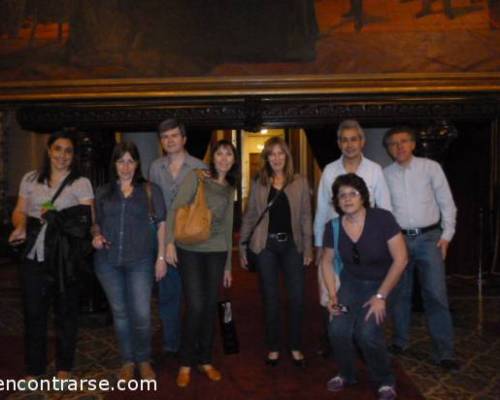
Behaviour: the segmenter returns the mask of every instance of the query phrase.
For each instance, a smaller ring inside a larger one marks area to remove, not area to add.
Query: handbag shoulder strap
[[[57,190],[54,194],[50,201],[53,205],[56,199],[57,199],[69,182],[71,173],[70,172],[64,179]]]
[[[206,203],[205,190],[205,180],[206,178],[204,173],[203,170],[199,169],[194,169],[194,171],[197,176],[197,187],[195,197],[193,203],[199,206],[207,207]]]
[[[335,271],[338,276],[343,268],[343,264],[340,256],[339,249],[340,226],[340,217],[337,217],[332,220],[332,226],[334,242],[335,258]]]
[[[260,215],[256,222],[252,228],[247,238],[242,244],[246,244],[245,245],[249,243],[254,232],[257,227],[264,217],[265,215],[275,203],[279,196],[283,193],[286,186],[287,186],[287,182],[280,190],[278,190],[274,197],[269,202],[266,207]]]
[[[144,185],[144,189],[146,193],[148,206],[148,214],[150,218],[154,218],[155,214],[154,205],[152,197],[152,187],[151,182],[147,181],[146,181]]]

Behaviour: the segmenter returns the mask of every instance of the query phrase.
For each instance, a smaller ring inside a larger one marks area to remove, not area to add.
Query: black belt
[[[415,237],[423,234],[430,231],[440,228],[440,224],[438,221],[438,223],[425,227],[421,228],[403,229],[402,228],[402,233],[407,236],[410,237]]]
[[[278,233],[272,233],[268,234],[268,238],[277,240],[279,242],[284,242],[288,241],[289,234],[285,232],[282,232]]]

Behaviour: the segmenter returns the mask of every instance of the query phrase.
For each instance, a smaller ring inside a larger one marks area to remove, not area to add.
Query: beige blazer
[[[312,227],[311,204],[311,192],[307,180],[303,177],[299,175],[295,175],[293,181],[286,186],[284,192],[288,198],[291,214],[291,224],[294,242],[299,252],[306,257],[312,257]],[[241,242],[246,241],[250,231],[257,221],[259,217],[266,207],[270,190],[270,186],[265,186],[254,180],[246,211],[244,215],[240,232],[240,254],[244,255],[245,249]],[[268,234],[269,218],[269,213],[267,213],[256,228],[252,236],[250,247],[252,251],[258,254],[265,248]]]

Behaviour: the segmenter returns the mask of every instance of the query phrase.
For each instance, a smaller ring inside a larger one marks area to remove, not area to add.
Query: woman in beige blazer
[[[284,274],[284,280],[288,295],[289,348],[294,364],[300,367],[304,366],[304,356],[301,350],[301,336],[304,305],[304,277],[305,267],[312,261],[312,234],[310,189],[306,179],[294,173],[292,156],[286,143],[280,137],[273,137],[266,141],[262,154],[263,166],[253,183],[247,208],[243,220],[241,231],[240,254],[242,266],[246,267],[247,263],[243,242],[247,240],[250,233],[269,203],[273,204],[255,228],[250,241],[250,249],[257,254],[257,270],[260,282],[265,314],[267,351],[266,364],[273,366],[278,365],[282,341],[281,334],[279,282],[280,273]]]

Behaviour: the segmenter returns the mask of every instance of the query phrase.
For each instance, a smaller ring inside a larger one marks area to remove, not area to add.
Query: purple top
[[[390,212],[383,209],[373,208],[368,208],[364,227],[360,237],[355,245],[359,254],[359,264],[355,263],[353,258],[354,248],[354,243],[346,233],[341,223],[339,233],[339,252],[346,272],[361,280],[380,281],[384,279],[391,265],[393,260],[389,250],[387,242],[402,230]],[[332,223],[331,219],[325,226],[323,242],[323,247],[334,248],[334,241]]]

